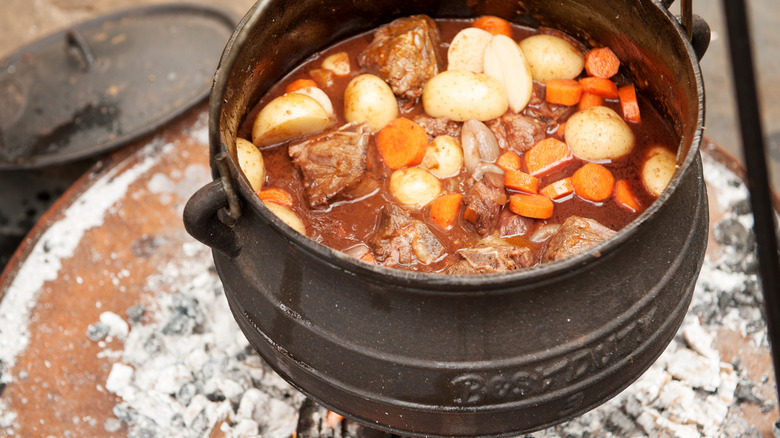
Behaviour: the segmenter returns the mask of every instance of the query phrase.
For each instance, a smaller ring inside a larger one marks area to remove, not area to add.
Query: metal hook
[[[681,16],[682,26],[689,40],[691,40],[693,36],[693,13],[692,0],[681,0]]]

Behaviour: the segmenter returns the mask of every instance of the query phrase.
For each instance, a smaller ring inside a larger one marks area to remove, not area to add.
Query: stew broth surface
[[[293,198],[293,210],[305,224],[308,237],[320,243],[338,250],[345,251],[358,245],[365,245],[367,239],[379,226],[380,212],[386,204],[399,204],[386,185],[392,170],[385,166],[377,150],[375,139],[376,133],[371,133],[366,158],[367,173],[373,174],[380,183],[379,188],[360,199],[331,203],[328,208],[319,210],[309,208],[303,186],[303,177],[288,155],[288,145],[302,141],[297,139],[261,149],[266,169],[264,188],[279,188],[288,192]],[[364,72],[358,67],[357,56],[372,42],[374,30],[345,40],[311,57],[272,87],[249,113],[238,133],[238,137],[251,139],[253,121],[260,110],[273,99],[283,94],[286,86],[297,79],[308,78],[311,70],[320,68],[321,61],[330,54],[347,52],[353,72],[347,76],[334,76],[332,84],[323,88],[332,101],[337,120],[331,129],[335,129],[347,123],[343,114],[345,89],[352,78]],[[602,164],[612,172],[616,180],[627,180],[642,208],[648,208],[656,198],[645,189],[638,171],[649,148],[660,145],[674,151],[679,141],[671,127],[651,105],[637,93],[642,118],[641,123],[628,123],[637,140],[629,156]],[[619,207],[611,198],[601,202],[591,202],[573,194],[554,202],[554,213],[550,219],[535,219],[528,234],[504,238],[508,243],[531,248],[537,264],[547,242],[535,243],[529,239],[535,230],[549,224],[560,224],[568,217],[574,215],[593,219],[613,230],[619,230],[641,214]],[[406,209],[413,218],[424,222],[446,249],[445,255],[432,263],[424,264],[419,262],[395,267],[424,272],[440,272],[460,258],[457,251],[462,248],[473,246],[485,238],[475,232],[474,226],[460,214],[454,226],[444,229],[431,222],[428,206],[418,209]],[[457,32],[471,24],[472,20],[436,19],[441,38],[439,52],[444,64],[441,71],[446,70],[447,50],[450,42]],[[452,192],[465,193],[473,181],[471,176],[463,167],[458,175],[443,180],[443,194]],[[567,175],[587,162],[574,157],[562,168],[539,179],[541,188]],[[516,41],[541,32],[562,36],[586,52],[587,47],[553,30],[535,29],[513,25],[513,36]],[[401,110],[400,117],[411,118],[424,112],[418,101],[410,110]],[[603,105],[621,113],[618,99],[605,99]],[[619,72],[612,80],[619,86],[632,83]],[[558,121],[565,122],[570,114]],[[544,87],[535,82],[535,87]]]

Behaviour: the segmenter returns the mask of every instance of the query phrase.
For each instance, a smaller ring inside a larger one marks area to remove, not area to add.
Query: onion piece
[[[471,172],[475,170],[480,161],[491,163],[495,162],[498,158],[500,154],[500,150],[497,139],[490,129],[483,123],[475,119],[471,119],[464,122],[461,133],[461,144],[464,154],[464,163],[468,171]]]
[[[488,173],[495,173],[503,176],[505,173],[503,169],[494,164],[490,163],[480,162],[473,171],[472,176],[476,181],[482,180],[483,176]]]

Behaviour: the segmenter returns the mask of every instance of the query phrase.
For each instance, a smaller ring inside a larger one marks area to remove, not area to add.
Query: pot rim
[[[598,261],[602,256],[615,250],[641,231],[642,225],[656,217],[676,191],[686,173],[690,171],[699,153],[704,121],[704,88],[701,70],[695,51],[681,24],[666,7],[657,2],[651,2],[658,12],[664,15],[676,37],[682,41],[694,77],[697,96],[696,127],[690,140],[690,146],[683,160],[679,162],[675,174],[666,189],[641,215],[621,229],[613,236],[581,252],[556,261],[542,263],[531,267],[499,273],[454,276],[441,273],[426,273],[382,266],[368,263],[302,235],[287,225],[261,203],[231,156],[229,160],[232,176],[231,180],[237,183],[239,192],[247,205],[258,213],[259,218],[275,232],[280,234],[295,247],[346,273],[384,284],[391,283],[399,286],[419,288],[418,292],[486,294],[501,289],[569,274],[579,266]],[[258,25],[272,0],[258,0],[238,24],[225,47],[216,72],[210,97],[209,120],[209,140],[213,179],[220,178],[213,160],[217,154],[228,149],[223,142],[219,123],[229,76],[237,60],[241,48],[250,34],[244,30]],[[678,145],[678,154],[683,150],[687,139],[683,134]]]

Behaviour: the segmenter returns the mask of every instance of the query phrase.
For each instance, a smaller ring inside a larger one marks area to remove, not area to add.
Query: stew
[[[238,163],[263,202],[289,225],[316,241],[370,263],[410,270],[458,275],[501,272],[565,258],[607,238],[633,220],[658,197],[674,174],[678,139],[669,125],[638,91],[620,68],[620,59],[607,47],[590,48],[557,30],[524,28],[496,17],[481,17],[475,20],[437,20],[422,15],[403,18],[337,44],[310,58],[277,84],[251,109],[237,136]]]

